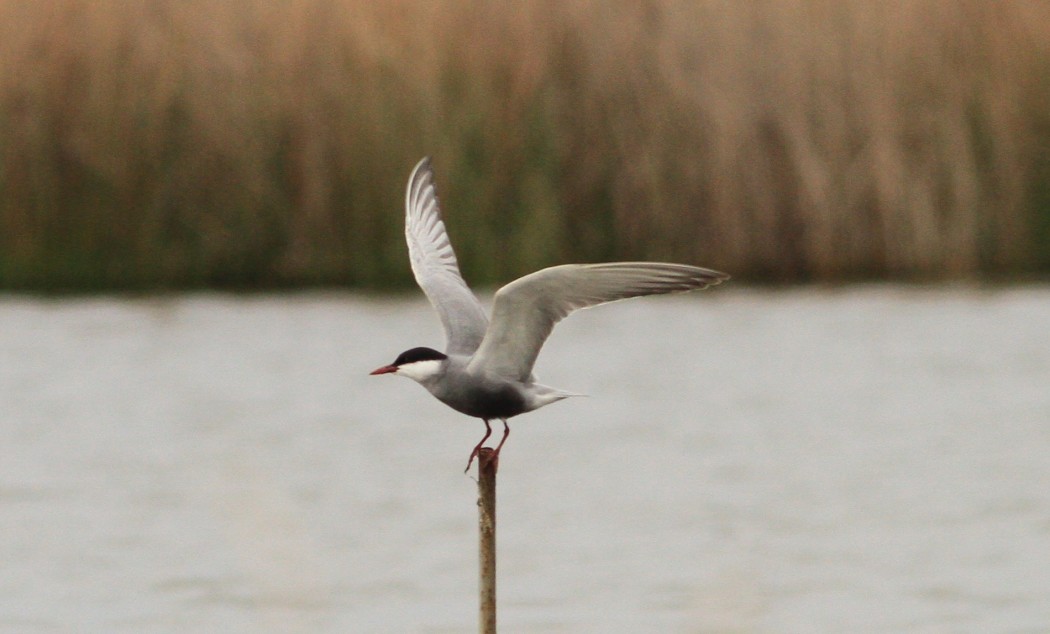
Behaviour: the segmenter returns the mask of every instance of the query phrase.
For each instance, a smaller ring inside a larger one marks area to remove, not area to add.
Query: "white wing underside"
[[[406,192],[406,236],[412,269],[417,282],[439,315],[446,334],[446,354],[472,355],[480,345],[488,326],[488,319],[480,302],[464,281],[459,270],[457,260],[446,232],[433,182],[433,175],[428,157],[420,161],[412,172]]]
[[[601,264],[574,264],[551,267],[523,277],[501,288],[495,295],[491,322],[481,344],[469,365],[468,370],[494,374],[511,380],[528,381],[538,353],[556,323],[575,310],[628,298],[701,289],[729,279],[729,275],[708,269],[676,264],[640,262],[622,262]]]

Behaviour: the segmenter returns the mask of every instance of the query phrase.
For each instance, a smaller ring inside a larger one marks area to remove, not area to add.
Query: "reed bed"
[[[0,289],[76,290],[333,285],[379,288],[410,283],[401,233],[402,189],[410,167],[425,153],[434,157],[448,225],[470,281],[491,284],[546,264],[615,258],[693,261],[755,280],[953,279],[1050,271],[1050,2],[777,0],[748,2],[551,0],[455,2],[341,0],[231,1],[0,0]]]

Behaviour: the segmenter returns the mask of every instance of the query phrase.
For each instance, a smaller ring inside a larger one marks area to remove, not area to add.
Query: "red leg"
[[[509,426],[506,419],[501,419],[504,425],[504,434],[501,440],[497,446],[493,454],[492,458],[498,466],[498,460],[500,451],[503,445],[506,441],[509,435]]]
[[[490,424],[487,419],[483,419],[486,427],[486,432],[482,439],[474,448],[468,460],[467,466],[464,472],[468,472],[475,457],[477,457],[484,443],[490,436],[492,432]]]

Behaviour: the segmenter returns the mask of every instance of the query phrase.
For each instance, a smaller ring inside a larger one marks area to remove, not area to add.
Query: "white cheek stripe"
[[[436,360],[424,360],[403,365],[398,368],[397,374],[419,381],[425,380],[434,376],[441,370],[441,362]]]

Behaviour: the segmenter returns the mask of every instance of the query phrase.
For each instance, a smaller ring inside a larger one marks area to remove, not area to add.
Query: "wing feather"
[[[729,275],[708,269],[680,264],[636,262],[598,264],[574,264],[551,267],[523,277],[501,288],[495,295],[491,325],[468,368],[527,382],[539,352],[555,324],[573,311],[613,301],[648,295],[671,293],[705,288],[729,279]]]
[[[426,295],[438,314],[446,334],[446,353],[471,355],[480,344],[488,325],[488,319],[479,301],[461,276],[457,260],[443,222],[429,158],[425,157],[417,164],[409,179],[406,194],[406,220],[405,231],[412,269],[417,283]]]

